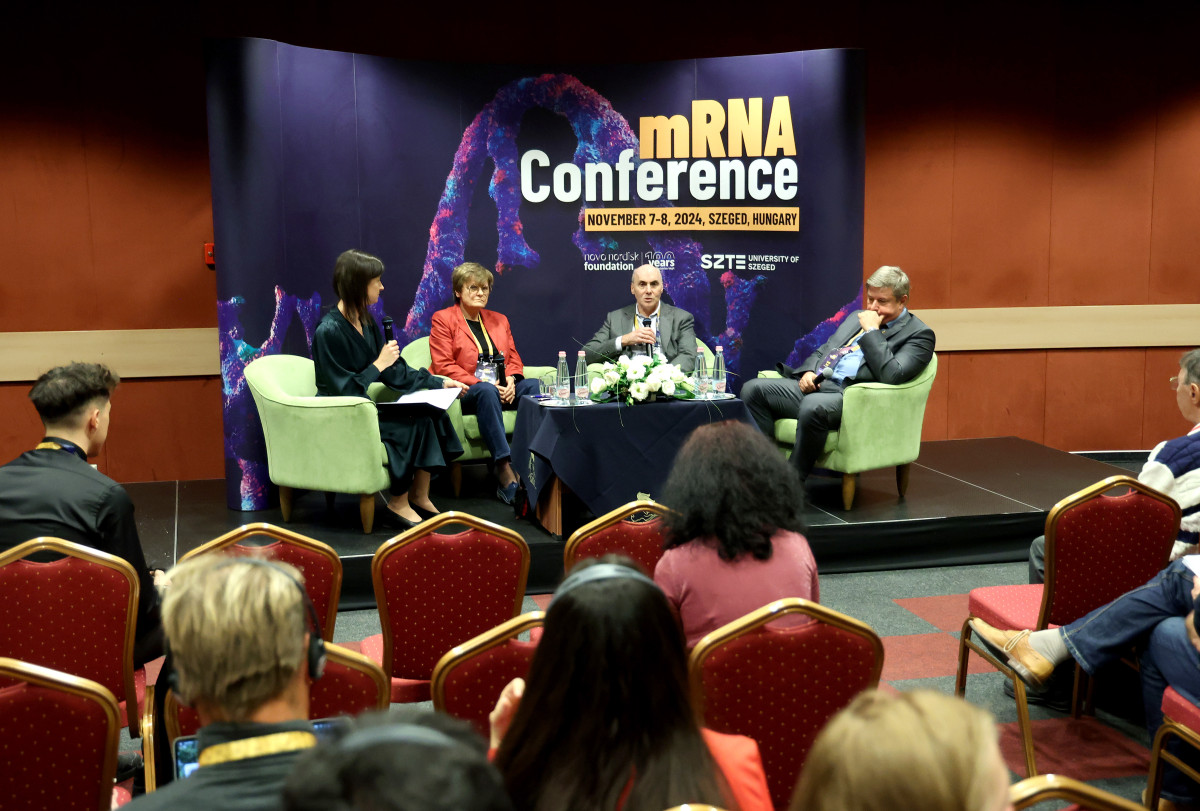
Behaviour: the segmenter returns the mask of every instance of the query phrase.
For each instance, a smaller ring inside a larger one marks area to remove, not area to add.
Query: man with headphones
[[[309,686],[324,671],[325,653],[318,619],[296,570],[287,564],[251,558],[202,555],[178,565],[170,573],[172,585],[163,601],[162,613],[169,658],[175,668],[169,679],[172,691],[199,714],[199,768],[191,777],[173,782],[133,802],[136,809],[257,811],[278,808],[281,787],[298,756],[317,743],[309,717]]]

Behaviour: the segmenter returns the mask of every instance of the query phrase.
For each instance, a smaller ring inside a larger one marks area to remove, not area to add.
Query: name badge
[[[475,376],[482,382],[498,383],[498,374],[497,365],[493,363],[478,362],[475,372]]]

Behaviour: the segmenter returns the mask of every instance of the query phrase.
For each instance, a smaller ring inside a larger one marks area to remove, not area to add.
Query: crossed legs
[[[840,426],[843,400],[841,389],[827,382],[821,390],[806,395],[800,391],[798,381],[790,379],[757,378],[746,382],[741,391],[741,396],[759,429],[769,437],[774,437],[774,420],[779,419],[797,419],[798,425],[791,459],[803,482],[811,472],[823,450],[828,433]]]

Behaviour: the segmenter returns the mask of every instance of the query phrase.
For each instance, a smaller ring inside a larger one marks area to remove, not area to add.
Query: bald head
[[[659,302],[663,289],[662,279],[660,271],[653,264],[645,264],[633,270],[631,285],[631,291],[637,303],[639,312],[645,316],[652,315],[658,308]]]

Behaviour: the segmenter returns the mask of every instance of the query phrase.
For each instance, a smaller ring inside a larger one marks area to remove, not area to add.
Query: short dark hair
[[[512,806],[498,772],[487,759],[485,742],[466,722],[430,710],[405,709],[367,714],[335,733],[335,737],[304,754],[297,762],[283,789],[283,806],[286,811],[325,811],[329,809],[369,809],[373,811],[406,811],[410,809],[429,809],[433,811],[511,811]],[[383,739],[361,748],[345,748],[341,744],[357,732],[402,724],[431,729],[448,739],[449,746],[435,746],[413,741]]]
[[[672,510],[664,519],[667,549],[699,540],[715,544],[720,558],[730,562],[748,553],[758,560],[768,560],[772,553],[771,537],[778,529],[803,533],[806,529],[803,517],[804,494],[797,473],[773,442],[751,426],[737,421],[724,421],[699,427],[691,434],[678,453],[661,495],[661,502]]]
[[[359,250],[351,249],[343,252],[336,261],[333,278],[333,286],[336,294],[343,303],[348,315],[352,315],[361,322],[367,318],[369,305],[367,291],[369,283],[383,274],[385,267],[379,258]]]
[[[74,362],[68,365],[52,368],[39,377],[29,392],[29,397],[43,422],[47,424],[59,423],[70,418],[79,416],[80,412],[96,400],[108,400],[119,382],[119,377],[103,364]]]

